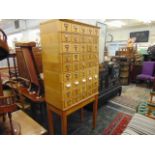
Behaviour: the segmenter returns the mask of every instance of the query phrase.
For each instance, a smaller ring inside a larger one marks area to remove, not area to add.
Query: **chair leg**
[[[11,134],[14,135],[13,123],[12,122],[12,117],[11,113],[8,113],[10,124],[11,130]]]

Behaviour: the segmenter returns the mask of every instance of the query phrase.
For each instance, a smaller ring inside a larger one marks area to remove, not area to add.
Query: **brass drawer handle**
[[[86,81],[86,79],[83,79],[82,82],[85,83]]]
[[[91,81],[92,79],[92,77],[87,78]]]
[[[70,50],[69,49],[69,45],[65,45],[66,51]]]
[[[79,81],[77,81],[73,83],[76,85],[79,85]]]
[[[98,75],[97,75],[94,76],[96,80],[98,77]]]
[[[65,87],[70,88],[71,86],[71,84],[69,83],[65,85],[67,86]]]

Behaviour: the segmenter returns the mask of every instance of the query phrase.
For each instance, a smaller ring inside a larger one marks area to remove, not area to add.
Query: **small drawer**
[[[89,44],[93,43],[93,37],[92,36],[88,36],[87,39],[87,43],[91,43]]]
[[[72,35],[72,43],[80,43],[81,40],[80,35],[74,34],[76,35]]]
[[[72,45],[73,53],[79,53],[80,51],[80,45],[78,44],[74,44]]]
[[[88,61],[91,61],[92,57],[92,54],[88,53],[87,55]]]
[[[94,44],[98,44],[99,40],[99,37],[98,36],[94,36],[93,38],[93,42]]]
[[[63,54],[62,57],[63,63],[72,63],[73,59],[72,61],[73,57],[72,59],[72,54]]]
[[[80,55],[78,54],[73,54],[73,62],[79,62],[80,60]]]
[[[92,94],[97,93],[99,91],[98,88],[98,87],[92,89]]]
[[[88,39],[87,41],[87,36],[81,36],[80,41],[81,39],[81,43],[87,43]]]
[[[63,22],[62,21],[61,27],[63,32],[71,32],[72,30],[72,24],[71,23]]]
[[[99,72],[99,67],[94,67],[93,70],[93,74],[97,74],[98,76]]]
[[[68,99],[64,100],[64,104],[65,108],[66,108],[73,104],[73,103],[72,99],[70,99],[66,100]]]
[[[63,72],[71,72],[72,70],[72,66],[69,62],[68,64],[63,64]]]
[[[81,54],[80,56],[80,60],[81,62],[85,62],[85,54]]]
[[[93,48],[92,44],[87,44],[87,52],[93,52]]]
[[[64,100],[68,100],[72,99],[72,91],[63,91]]]
[[[91,61],[88,61],[87,64],[87,68],[91,68],[93,64]]]
[[[88,34],[87,33],[87,27],[85,26],[81,26],[81,31],[80,31],[82,35]]]
[[[80,76],[79,72],[76,72],[72,73],[72,80],[75,81],[79,81],[80,77]]]
[[[72,32],[75,33],[80,33],[80,25],[74,24],[72,24]]]
[[[93,73],[92,69],[87,69],[87,77],[90,76],[94,75],[93,74]]]
[[[80,65],[80,70],[82,70],[86,69],[86,63],[84,62],[82,62],[78,65]]]
[[[61,38],[62,42],[64,42],[68,43],[72,41],[72,37],[71,34],[67,33],[61,33]]]
[[[93,81],[98,81],[99,79],[99,78],[98,74],[93,74]]]
[[[73,98],[77,98],[81,95],[81,91],[80,88],[76,88],[72,90],[72,94]]]
[[[93,31],[95,36],[99,36],[99,29],[95,28],[94,27],[94,31]]]
[[[87,51],[87,45],[85,44],[81,44],[81,53],[86,53]]]
[[[94,52],[98,52],[98,46],[99,45],[95,44],[93,45],[93,49],[92,49]]]
[[[71,44],[65,43],[62,44],[63,48],[63,52],[66,53],[71,53],[72,52],[72,48]]]
[[[73,63],[73,72],[79,71],[79,63]]]
[[[94,28],[90,27],[88,27],[87,30],[89,35],[93,35],[94,33]]]
[[[94,88],[98,88],[98,81],[96,81],[92,83],[92,87]]]
[[[64,82],[71,82],[72,80],[72,74],[70,73],[65,73],[63,78]]]

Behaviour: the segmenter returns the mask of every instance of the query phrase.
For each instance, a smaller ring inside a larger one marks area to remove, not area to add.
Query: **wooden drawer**
[[[81,26],[81,31],[80,31],[82,35],[86,35],[87,33],[87,27],[85,26]]]
[[[63,81],[66,82],[72,82],[72,74],[70,73],[64,73],[63,76]]]
[[[80,70],[82,70],[86,69],[86,63],[84,62],[82,62],[78,65],[80,65]]]
[[[87,52],[93,52],[93,45],[91,44],[87,44]]]
[[[93,35],[94,33],[94,28],[90,27],[88,27],[87,30],[87,34],[89,35]]]
[[[72,43],[80,43],[81,41],[81,36],[77,34],[73,34],[72,37]]]
[[[87,43],[91,44],[92,42],[93,44],[93,37],[92,36],[88,36],[87,39]]]
[[[94,44],[98,44],[99,38],[98,36],[93,36],[93,42]]]
[[[93,51],[98,53],[98,45],[96,44],[94,44],[92,50]]]
[[[86,85],[84,86],[82,86],[81,89],[81,99],[82,99],[86,98],[87,94],[87,89]]]
[[[87,61],[87,54],[80,54],[80,61],[83,62]]]
[[[86,70],[87,72],[86,68],[84,71],[83,69],[80,73],[81,80],[82,79],[84,78],[85,80],[87,76]]]
[[[80,79],[80,73],[78,72],[74,72],[72,73],[72,77],[73,83],[75,81],[79,81]]]
[[[72,51],[72,45],[68,43],[63,43],[62,46],[62,52],[65,53],[71,53]]]
[[[79,62],[80,60],[80,56],[77,52],[77,54],[73,54],[73,62]]]
[[[75,33],[80,33],[80,29],[81,29],[80,25],[74,24],[72,24],[72,32]]]
[[[77,98],[81,95],[81,91],[80,88],[75,88],[74,90],[73,88],[72,95],[73,98]]]
[[[64,107],[66,108],[73,104],[73,103],[72,99],[70,99],[62,101],[64,102]]]
[[[72,91],[63,91],[63,94],[64,100],[68,100],[72,99]]]
[[[72,63],[73,61],[73,60],[72,56],[73,58],[72,54],[64,54],[63,53],[62,58],[63,63]]]
[[[80,65],[79,67],[79,63],[73,63],[73,72],[75,72],[79,71]]]
[[[63,72],[72,72],[72,68],[73,70],[72,65],[73,64],[67,63],[69,64],[65,64],[61,65],[63,66]]]
[[[73,53],[79,53],[80,51],[80,45],[78,44],[74,44],[72,45]]]
[[[62,32],[72,32],[72,24],[67,22],[62,22],[61,25]]]
[[[87,64],[87,68],[91,68],[93,64],[92,65],[92,61],[88,61]]]
[[[93,30],[95,36],[99,36],[99,29],[94,28],[94,32]]]
[[[66,43],[70,43],[72,40],[72,35],[69,33],[64,33],[66,32],[62,33],[61,34],[61,41]]]
[[[87,45],[85,44],[81,44],[80,48],[81,48],[80,52],[81,50],[81,53],[86,53],[87,51]]]
[[[96,88],[92,88],[92,94],[99,92],[98,91],[98,87],[94,87]]]
[[[87,86],[87,96],[93,95],[92,94],[92,85],[90,84],[88,85]]]

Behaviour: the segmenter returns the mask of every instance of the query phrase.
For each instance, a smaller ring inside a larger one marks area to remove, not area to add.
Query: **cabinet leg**
[[[98,106],[98,95],[97,97],[96,95],[95,100],[93,104],[93,129],[95,129],[96,125],[97,112]]]
[[[48,118],[48,122],[49,134],[54,134],[54,130],[53,117],[53,112],[48,108],[47,107]]]
[[[67,134],[67,117],[66,112],[62,112],[61,119],[61,126],[62,134],[65,135]]]

